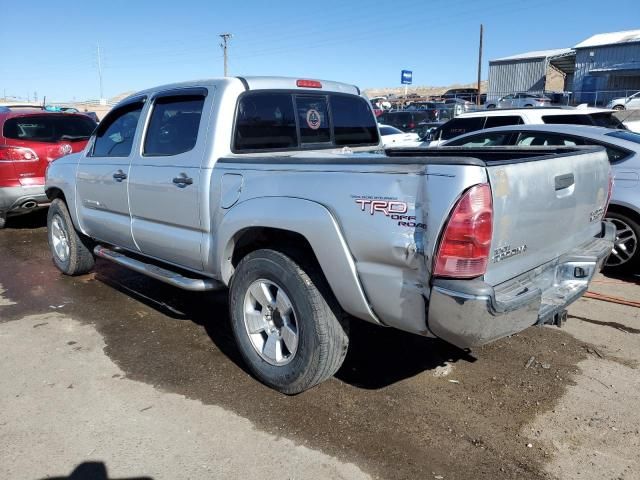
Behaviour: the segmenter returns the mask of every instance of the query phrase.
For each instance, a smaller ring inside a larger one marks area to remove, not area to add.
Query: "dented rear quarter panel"
[[[381,323],[414,333],[427,334],[425,301],[429,296],[431,263],[441,229],[457,199],[469,186],[487,181],[485,169],[477,166],[408,164],[394,165],[393,160],[387,158],[388,164],[350,164],[350,155],[343,155],[344,163],[321,164],[307,158],[298,164],[292,164],[291,159],[279,165],[277,159],[235,164],[232,157],[215,166],[214,185],[226,174],[242,174],[242,186],[236,206],[252,199],[274,197],[309,200],[322,206],[332,215],[344,237],[349,254],[352,258],[367,301]],[[291,211],[277,212],[284,219],[293,215]],[[335,292],[340,285],[331,285]],[[225,213],[232,214],[234,206]],[[312,244],[319,239],[308,239]]]

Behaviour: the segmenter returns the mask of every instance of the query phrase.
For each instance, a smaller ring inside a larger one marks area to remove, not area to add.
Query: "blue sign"
[[[401,83],[404,84],[412,84],[412,71],[408,70],[402,70],[401,73]]]

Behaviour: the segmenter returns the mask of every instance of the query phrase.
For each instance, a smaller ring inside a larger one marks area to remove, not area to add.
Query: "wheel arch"
[[[236,205],[228,211],[219,223],[213,261],[220,274],[220,280],[229,285],[237,264],[245,255],[259,248],[269,247],[285,253],[293,248],[312,255],[311,261],[316,261],[341,307],[351,315],[376,323],[380,323],[370,306],[356,270],[355,262],[337,222],[329,210],[319,203],[304,199],[288,197],[262,197],[248,200]]]

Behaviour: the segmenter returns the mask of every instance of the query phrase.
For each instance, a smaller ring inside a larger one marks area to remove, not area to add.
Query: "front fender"
[[[49,164],[46,171],[45,190],[47,197],[51,200],[56,196],[54,192],[58,190],[63,193],[70,215],[76,229],[84,234],[79,221],[76,206],[76,194],[75,183],[77,167],[78,154],[71,154],[56,160]]]
[[[228,286],[234,270],[231,262],[236,240],[244,229],[255,227],[275,228],[301,234],[308,241],[336,298],[343,309],[353,316],[375,323],[380,323],[369,304],[357,274],[355,263],[337,222],[331,213],[321,204],[304,199],[288,197],[262,197],[245,201],[234,206],[225,215],[218,226],[215,259],[215,264],[219,266],[221,279]]]

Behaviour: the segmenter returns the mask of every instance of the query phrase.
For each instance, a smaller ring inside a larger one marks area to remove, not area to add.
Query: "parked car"
[[[378,116],[378,122],[384,124],[392,126],[404,132],[413,133],[419,133],[421,129],[420,124],[424,122],[438,121],[439,112],[438,114],[436,110],[419,111],[421,110],[407,111],[398,111],[384,112],[382,115]]]
[[[492,100],[487,102],[485,106],[487,109],[500,108],[519,108],[524,107],[528,108],[535,107],[546,107],[551,106],[551,98],[540,94],[525,92],[518,92],[518,93],[506,95],[500,98],[496,101]]]
[[[442,100],[451,99],[458,98],[456,99],[466,100],[470,102],[475,103],[478,95],[478,88],[455,88],[448,90],[441,96]]]
[[[476,109],[477,105],[471,101],[460,98],[448,98],[444,100],[444,105],[452,110],[453,116],[457,116],[463,113],[467,113]]]
[[[604,147],[612,167],[614,186],[606,218],[616,226],[616,238],[613,251],[605,264],[612,269],[638,272],[640,263],[640,134],[628,131],[589,126],[573,125],[528,125],[519,127],[505,127],[493,128],[457,137],[445,143],[445,146],[467,147],[472,148],[502,146],[570,146],[595,145]]]
[[[0,107],[0,228],[4,228],[7,217],[28,213],[45,206],[49,203],[44,191],[44,181],[45,171],[50,162],[64,155],[82,150],[96,125],[94,121],[82,114],[45,111],[42,107]]]
[[[627,97],[619,98],[614,99],[607,104],[607,108],[610,108],[615,110],[636,109],[640,109],[640,91],[634,94]]]
[[[267,385],[287,394],[299,393],[327,379],[340,368],[348,349],[350,316],[421,335],[437,336],[462,348],[480,345],[538,324],[563,322],[567,305],[582,295],[612,248],[614,227],[601,221],[607,202],[610,163],[601,149],[563,151],[504,149],[498,152],[434,149],[389,149],[394,154],[381,154],[378,128],[368,102],[352,84],[276,77],[227,78],[168,85],[139,92],[117,104],[96,129],[85,150],[54,161],[47,170],[48,234],[53,262],[67,276],[89,272],[97,256],[187,290],[205,291],[229,287],[229,319],[240,354],[250,371]],[[567,190],[565,172],[572,172],[579,188]],[[540,177],[556,178],[556,186],[538,181]],[[212,312],[212,322],[225,318]]]
[[[418,147],[421,143],[420,137],[418,133],[406,133],[394,127],[387,125],[379,124],[379,129],[383,146],[386,148],[395,147]]]
[[[599,126],[613,128],[626,129],[625,125],[613,115],[613,110],[597,108],[548,107],[533,109],[529,108],[484,110],[475,112],[465,113],[447,122],[433,132],[425,141],[429,142],[427,146],[436,146],[441,144],[445,141],[466,133],[493,127],[527,124],[570,124]]]
[[[374,97],[370,98],[370,102],[378,108],[382,110],[387,110],[391,109],[391,104],[385,96],[377,96],[379,97]]]

